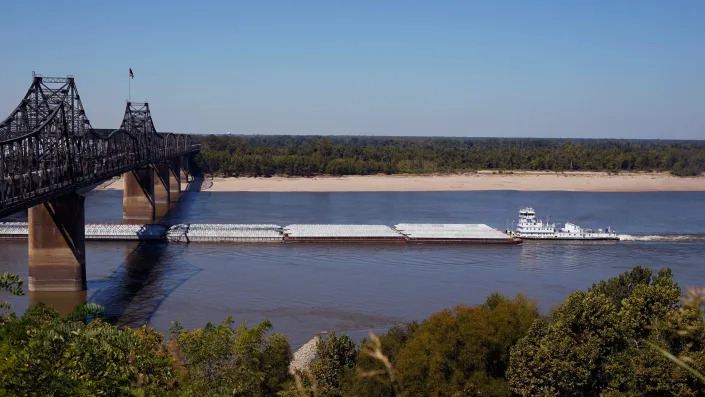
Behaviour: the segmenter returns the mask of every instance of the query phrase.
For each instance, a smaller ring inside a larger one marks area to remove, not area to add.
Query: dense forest
[[[592,139],[474,138],[384,137],[358,136],[249,136],[209,135],[198,138],[204,147],[195,162],[203,172],[222,176],[262,176],[285,175],[289,176],[340,175],[455,173],[480,170],[609,171],[660,171],[682,176],[693,176],[705,172],[705,141],[610,140]]]
[[[287,336],[271,332],[272,325],[267,320],[254,327],[234,326],[230,319],[188,331],[175,322],[167,337],[146,325],[138,329],[122,328],[100,321],[101,307],[94,304],[82,305],[72,314],[63,318],[47,307],[33,307],[20,316],[8,311],[6,302],[0,308],[0,354],[0,395],[105,396],[359,396],[363,397],[416,396],[705,396],[705,290],[691,289],[684,296],[667,268],[654,273],[648,268],[636,267],[618,276],[573,293],[547,315],[541,315],[535,303],[520,295],[510,298],[495,293],[479,306],[459,306],[433,314],[430,318],[393,327],[386,333],[356,343],[344,334],[330,333],[316,341],[317,358],[310,365],[289,369],[292,355]],[[15,274],[0,274],[0,291],[22,294],[21,281]]]

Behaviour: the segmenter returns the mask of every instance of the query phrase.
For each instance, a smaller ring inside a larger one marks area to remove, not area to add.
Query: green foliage
[[[509,396],[508,388],[504,380],[504,374],[509,362],[509,349],[529,328],[538,314],[536,306],[520,295],[511,300],[497,295],[489,297],[486,304],[475,307],[460,306],[434,314],[426,321],[399,353],[395,366],[399,380],[408,395],[450,395],[459,390],[475,390],[483,395]]]
[[[146,395],[163,394],[170,392],[173,379],[171,363],[160,334],[149,328],[144,327],[136,330],[126,329],[122,330],[98,320],[85,324],[70,317],[62,318],[54,310],[44,307],[29,309],[22,317],[0,324],[0,395],[42,395],[65,396],[124,395],[142,394]]]
[[[153,328],[123,329],[101,322],[102,308],[94,304],[83,305],[67,317],[60,317],[54,310],[41,306],[29,309],[22,317],[8,316],[0,323],[0,395],[107,396],[138,395],[235,396],[429,396],[509,396],[513,394],[545,396],[704,396],[705,390],[705,289],[690,289],[684,299],[669,270],[660,270],[655,276],[649,269],[638,267],[572,295],[547,316],[539,317],[536,306],[520,295],[510,299],[496,293],[488,297],[485,303],[476,307],[460,306],[436,313],[420,324],[415,322],[391,328],[386,334],[361,341],[359,352],[349,336],[332,333],[318,342],[316,349],[318,359],[296,384],[287,370],[292,356],[285,336],[270,333],[272,325],[267,321],[248,329],[243,322],[237,329],[229,318],[219,325],[208,324],[200,329],[186,330],[175,322],[168,344]],[[3,274],[0,288],[17,292],[21,279]],[[88,315],[98,319],[86,323]]]
[[[200,138],[204,147],[196,159],[197,166],[205,172],[228,176],[270,176],[275,175],[308,176],[321,174],[338,175],[354,175],[414,173],[422,174],[435,173],[464,172],[482,169],[501,170],[601,171],[667,171],[680,176],[698,175],[705,171],[705,143],[698,141],[600,140],[585,139],[451,138],[345,136],[328,137],[316,136],[232,136],[211,135]]]
[[[233,328],[232,322],[229,318],[219,325],[207,324],[204,328],[188,331],[174,327],[171,343],[178,349],[178,358],[185,371],[181,376],[185,391],[189,394],[202,395],[270,396],[283,389],[285,384],[290,381],[288,366],[292,356],[288,340],[281,334],[265,335],[272,328],[270,321],[264,321],[253,328],[247,328],[243,322],[238,328]]]
[[[474,307],[461,306],[434,314],[420,325],[412,323],[404,327],[396,327],[380,338],[384,354],[393,365],[398,389],[405,396],[428,395],[444,396],[459,395],[475,395],[504,396],[510,394],[504,376],[509,360],[509,348],[525,334],[539,313],[536,306],[520,295],[510,300],[498,294],[490,295],[485,304]],[[358,360],[357,377],[348,377],[343,388],[346,396],[393,396],[397,394],[388,375],[389,369],[385,369],[381,362],[360,354]],[[362,374],[376,374],[380,376],[359,376]],[[368,347],[363,345],[363,352]]]
[[[343,395],[348,396],[386,397],[395,395],[392,385],[388,376],[383,376],[386,372],[383,364],[377,359],[368,354],[363,354],[362,352],[373,350],[374,341],[363,340],[360,344],[360,352],[357,358],[357,363],[354,370],[345,371],[341,380]],[[419,322],[410,322],[402,325],[395,325],[385,334],[379,336],[382,353],[391,363],[395,363],[400,351],[413,337],[420,327]],[[369,376],[360,376],[365,374]]]
[[[5,272],[0,275],[0,292],[4,291],[16,296],[20,296],[24,295],[22,290],[22,286],[23,282],[20,277],[16,274]],[[8,302],[4,300],[0,301],[0,323],[6,320],[6,311],[10,309],[10,306]]]
[[[16,274],[5,272],[0,275],[0,290],[4,290],[16,296],[21,296],[24,294],[22,290],[22,286],[23,282],[20,277]]]
[[[89,317],[98,318],[102,318],[104,314],[104,309],[101,305],[94,303],[86,303],[75,308],[74,311],[67,316],[67,320],[76,321],[84,321]]]
[[[651,271],[637,266],[629,272],[595,285],[586,292],[575,292],[548,317],[535,322],[525,338],[521,339],[511,350],[511,362],[507,376],[513,391],[525,395],[595,396],[602,395],[696,395],[703,386],[685,370],[653,350],[649,345],[654,344],[678,355],[687,355],[696,368],[703,368],[705,330],[701,316],[678,305],[681,293],[669,270],[661,270],[653,277]],[[677,321],[687,319],[689,325],[700,330],[689,336],[677,331]]]
[[[317,359],[309,369],[319,395],[332,396],[338,396],[342,395],[340,390],[341,384],[341,380],[346,370],[350,370],[355,367],[357,355],[355,344],[349,336],[345,335],[337,335],[334,331],[326,337],[319,340],[316,346]]]
[[[267,320],[254,328],[248,329],[243,325],[234,330],[229,319],[219,326],[209,324],[202,329],[187,331],[177,326],[168,345],[164,344],[163,335],[147,326],[136,329],[121,329],[97,319],[86,324],[84,320],[87,315],[99,317],[103,309],[93,303],[76,308],[75,312],[63,318],[52,309],[42,306],[29,309],[23,316],[10,318],[0,325],[0,395],[106,396],[139,395],[215,395],[266,396],[275,395],[289,382],[288,365],[291,358],[290,347],[286,338],[279,334],[264,335],[272,328]]]

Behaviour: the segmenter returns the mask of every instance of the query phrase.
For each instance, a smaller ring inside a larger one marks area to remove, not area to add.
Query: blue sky
[[[95,128],[117,128],[128,92],[128,68],[133,68],[132,100],[148,100],[159,131],[214,133],[411,135],[660,138],[705,139],[705,1],[383,1],[188,1],[106,1],[19,1],[4,1],[0,31],[0,113],[9,114],[24,94],[34,71],[48,76],[74,74],[88,115]]]

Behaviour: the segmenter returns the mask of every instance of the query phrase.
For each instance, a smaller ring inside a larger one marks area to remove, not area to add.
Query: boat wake
[[[669,242],[705,242],[705,234],[677,234],[655,235],[633,235],[623,234],[618,236],[620,241],[653,241],[660,242],[658,241]]]

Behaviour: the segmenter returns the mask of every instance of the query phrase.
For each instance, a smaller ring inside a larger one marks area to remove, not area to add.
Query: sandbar
[[[289,177],[258,177],[206,178],[201,190],[217,192],[363,192],[408,191],[475,191],[498,190],[536,191],[630,192],[689,191],[705,191],[705,176],[691,177],[678,177],[665,173],[625,173],[613,174],[598,172],[550,172],[516,171],[510,172],[480,171],[475,173],[432,175],[396,175]],[[99,189],[106,190],[121,190],[123,183],[117,179],[102,185]]]

